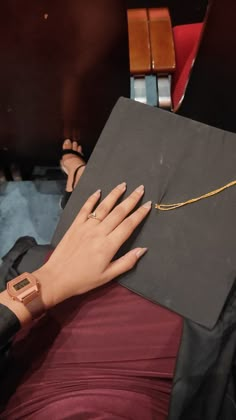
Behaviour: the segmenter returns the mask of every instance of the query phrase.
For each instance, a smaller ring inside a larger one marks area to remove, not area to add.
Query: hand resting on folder
[[[109,195],[97,206],[95,215],[94,210],[101,196],[101,189],[91,195],[82,207],[75,220],[62,239],[46,264],[33,273],[40,283],[42,301],[46,310],[75,295],[79,295],[104,284],[128,270],[132,269],[140,257],[146,252],[146,248],[137,247],[116,260],[113,260],[114,255],[148,214],[151,208],[151,201],[144,204],[130,215],[144,194],[144,185],[139,186],[121,203],[114,207],[126,190],[126,183],[123,182],[111,191]],[[24,304],[13,300],[5,290],[0,295],[0,302],[14,312],[20,321],[22,326],[31,321],[31,316]]]

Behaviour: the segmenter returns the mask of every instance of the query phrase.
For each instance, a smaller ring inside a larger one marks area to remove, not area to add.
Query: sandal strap
[[[74,174],[72,184],[72,188],[74,191],[74,187],[76,179],[77,174],[80,168],[87,166],[85,165],[87,164],[82,164],[78,166],[74,172]]]
[[[71,149],[64,149],[66,150],[62,150],[62,156],[69,154],[72,154],[76,156],[81,158],[81,159],[85,160],[84,156],[79,152]]]

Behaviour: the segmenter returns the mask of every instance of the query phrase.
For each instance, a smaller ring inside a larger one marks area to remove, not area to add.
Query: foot
[[[86,167],[82,167],[78,170],[75,181],[73,186],[73,184],[74,176],[75,172],[78,167],[79,166],[85,164],[85,161],[81,158],[69,153],[70,154],[63,155],[61,160],[60,163],[63,170],[68,176],[67,181],[66,187],[66,191],[71,192],[72,192],[76,185],[77,185],[80,178],[85,168]],[[82,148],[76,141],[72,141],[68,139],[66,139],[63,144],[63,150],[72,150],[77,151],[82,154]]]

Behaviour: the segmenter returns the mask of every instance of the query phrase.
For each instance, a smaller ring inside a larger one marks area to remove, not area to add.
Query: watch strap
[[[28,310],[30,313],[32,317],[32,319],[35,319],[40,317],[45,313],[45,309],[40,293],[39,295],[30,301],[29,303],[25,304],[25,306]]]

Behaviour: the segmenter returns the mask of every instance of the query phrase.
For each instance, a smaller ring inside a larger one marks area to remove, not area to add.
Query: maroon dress
[[[2,414],[0,419],[30,419],[35,420],[94,419],[165,420],[167,416],[173,377],[182,328],[182,318],[175,314],[143,298],[114,282],[80,297],[69,300],[56,308],[30,332],[26,340],[22,339],[15,344],[12,371],[25,363],[23,376],[18,377],[16,389]],[[11,372],[8,377],[11,381]]]

